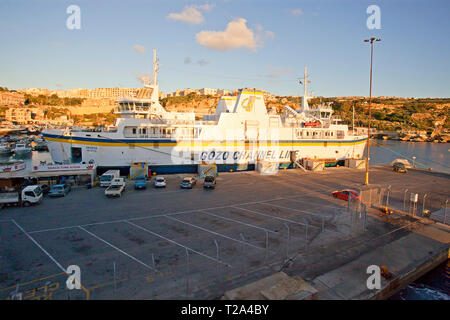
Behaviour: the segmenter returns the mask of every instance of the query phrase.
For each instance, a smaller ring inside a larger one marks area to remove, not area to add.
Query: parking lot
[[[333,190],[352,187],[359,188],[365,172],[346,168],[333,168],[320,173],[306,173],[299,170],[280,171],[276,176],[263,176],[255,172],[221,173],[217,178],[217,187],[213,190],[203,190],[201,181],[191,190],[179,189],[179,183],[185,175],[168,175],[166,189],[155,189],[149,182],[146,190],[134,190],[130,181],[122,197],[113,199],[105,198],[103,187],[73,189],[65,198],[45,198],[41,205],[28,208],[6,208],[0,212],[0,299],[9,299],[20,294],[23,299],[150,299],[219,298],[224,291],[257,279],[286,267],[286,263],[304,255],[313,248],[315,243],[349,241],[347,202],[329,196]],[[413,171],[400,177],[389,168],[379,167],[372,170],[372,183],[387,184],[400,188],[406,184],[412,189],[423,190],[448,187],[448,178],[439,176],[427,183],[419,184],[414,176],[422,174]],[[80,266],[82,288],[78,290],[67,290],[65,269],[71,265]],[[374,232],[388,232],[393,228],[371,220]]]

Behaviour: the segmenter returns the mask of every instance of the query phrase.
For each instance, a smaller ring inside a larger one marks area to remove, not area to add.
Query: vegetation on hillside
[[[49,96],[43,95],[34,96],[29,94],[25,94],[25,105],[33,104],[37,105],[60,106],[76,106],[81,105],[84,100],[84,98],[60,98],[55,94]]]
[[[450,128],[450,120],[449,115],[450,99],[404,99],[388,98],[386,99],[376,98],[372,100],[372,126],[381,130],[423,130],[432,131],[437,127]],[[310,100],[310,104],[315,105],[319,103],[320,99],[324,102],[331,102],[336,115],[348,123],[352,124],[353,106],[355,110],[355,125],[360,126],[368,126],[368,99],[348,99],[326,98],[314,98]]]
[[[112,125],[117,117],[117,115],[115,115],[112,111],[109,113],[98,113],[82,115],[73,115],[72,118],[73,122],[74,120],[75,125],[81,125],[84,123],[91,123],[95,126]]]

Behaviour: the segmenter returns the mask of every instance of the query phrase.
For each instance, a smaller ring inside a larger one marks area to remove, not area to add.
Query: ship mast
[[[151,83],[149,84],[144,84],[144,87],[153,89],[151,96],[151,100],[155,101],[159,101],[159,86],[157,80],[157,76],[159,68],[157,56],[155,47],[153,50],[153,79]]]
[[[307,99],[308,99],[307,94],[307,66],[305,66],[304,73],[304,83],[303,81],[304,89],[304,93],[302,99],[302,111],[310,110],[309,109],[309,107]]]

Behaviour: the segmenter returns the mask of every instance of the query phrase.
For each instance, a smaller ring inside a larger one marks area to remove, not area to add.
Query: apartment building
[[[29,109],[31,108],[10,108],[6,110],[5,115],[5,119],[9,121],[21,124],[27,124],[32,123],[36,121],[42,120],[44,116],[44,112],[40,109],[35,108]]]
[[[199,90],[200,92],[200,94],[205,95],[215,95],[217,94],[217,90],[215,89],[207,88],[203,88]]]

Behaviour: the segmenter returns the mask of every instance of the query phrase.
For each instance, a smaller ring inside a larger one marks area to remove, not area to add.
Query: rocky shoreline
[[[412,142],[421,142],[442,143],[446,143],[450,142],[450,134],[429,135],[425,134],[411,134],[397,133],[397,135],[385,135],[381,133],[375,135],[375,139],[376,138],[384,140],[392,140]]]

